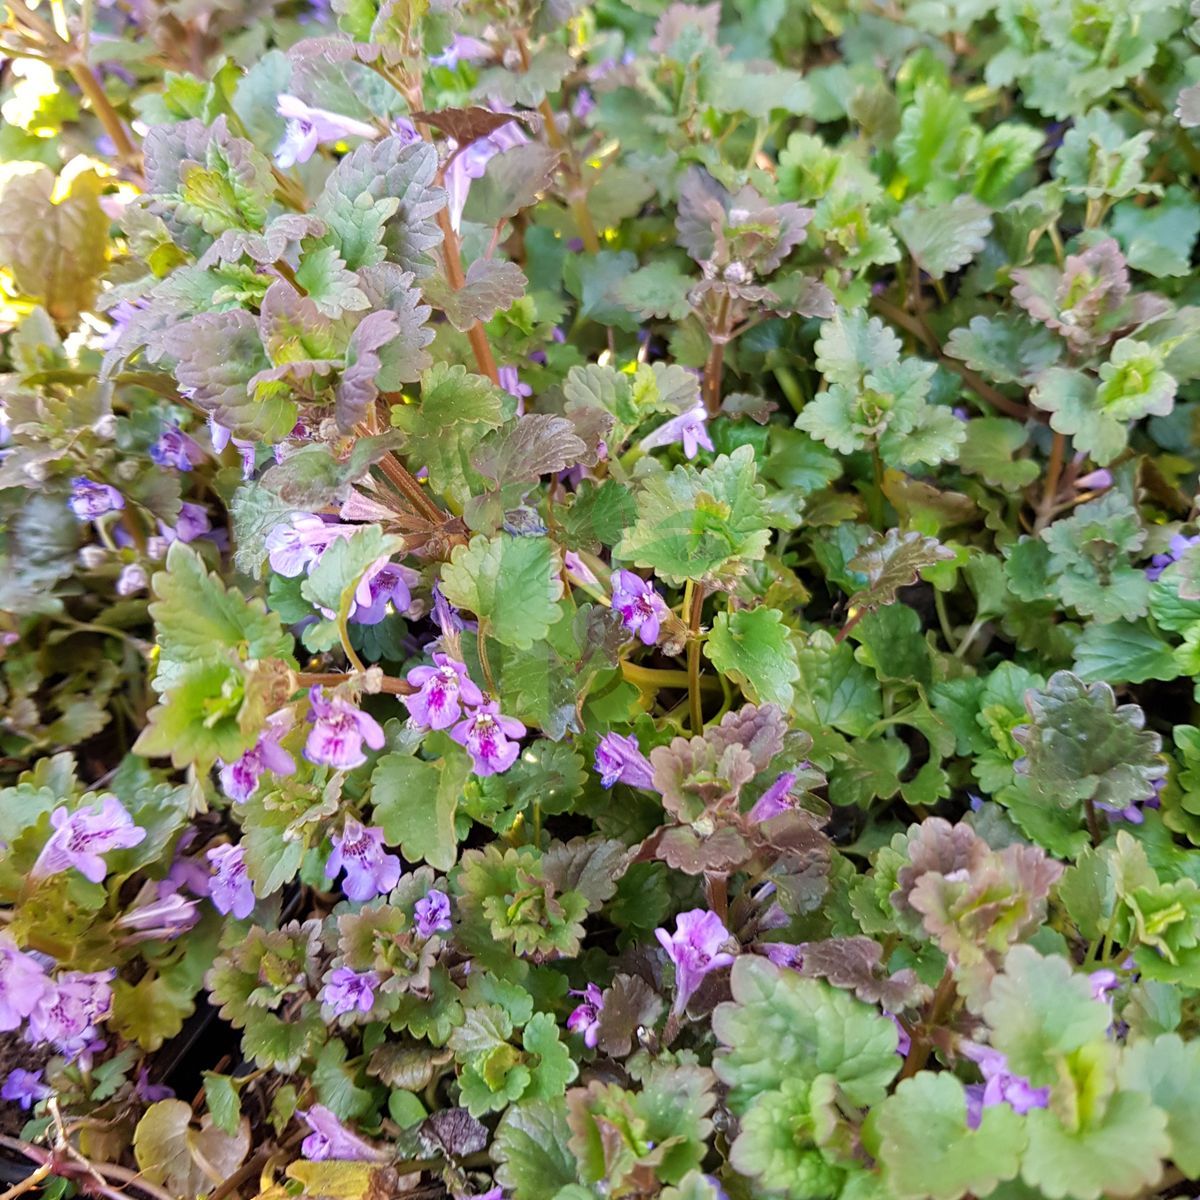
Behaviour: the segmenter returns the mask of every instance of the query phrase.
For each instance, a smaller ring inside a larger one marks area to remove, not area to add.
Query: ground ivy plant
[[[0,1155],[18,1193],[221,1200],[414,1196],[524,1200],[1097,1200],[1189,1195],[1200,1170],[1200,281],[1200,10],[1182,0],[672,3],[667,0],[0,1]]]

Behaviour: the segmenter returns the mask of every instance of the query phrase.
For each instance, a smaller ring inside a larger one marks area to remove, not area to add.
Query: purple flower
[[[355,136],[373,139],[379,137],[379,130],[373,125],[322,109],[311,107],[295,96],[281,93],[277,98],[277,112],[287,119],[285,134],[275,153],[275,164],[283,169],[308,161],[321,143],[337,143]]]
[[[36,1103],[51,1096],[54,1091],[42,1082],[42,1070],[30,1071],[15,1067],[9,1074],[0,1090],[0,1098],[10,1102],[18,1103],[22,1109],[28,1111]]]
[[[216,909],[223,914],[231,914],[237,919],[244,919],[249,916],[256,903],[252,882],[248,876],[242,846],[225,843],[208,850],[206,856],[213,868],[213,875],[209,885],[209,895]]]
[[[298,1110],[297,1115],[304,1119],[312,1132],[302,1142],[301,1151],[305,1158],[315,1161],[328,1159],[366,1161],[384,1161],[387,1156],[345,1128],[330,1109],[322,1105],[314,1105],[307,1110]]]
[[[474,772],[481,777],[506,772],[519,755],[520,748],[515,739],[525,736],[526,728],[519,720],[500,714],[498,703],[492,701],[481,705],[453,728],[450,737],[465,747],[472,756]]]
[[[296,771],[296,765],[292,755],[280,746],[279,741],[288,731],[292,722],[291,710],[284,710],[269,717],[264,730],[254,746],[233,763],[221,763],[219,775],[222,788],[228,797],[238,803],[245,802],[256,791],[261,775],[268,771],[286,777]]]
[[[497,374],[500,387],[520,401],[532,395],[532,387],[520,380],[517,366],[507,365],[498,368]],[[523,414],[523,404],[518,404],[518,412]]]
[[[1100,969],[1090,973],[1089,982],[1093,999],[1102,1001],[1111,1002],[1111,995],[1120,985],[1119,977],[1110,969]]]
[[[1034,1088],[1027,1078],[1011,1073],[1005,1054],[990,1047],[963,1040],[959,1046],[964,1056],[977,1063],[983,1076],[984,1083],[967,1086],[967,1123],[970,1128],[977,1129],[981,1121],[983,1108],[1003,1103],[1008,1104],[1017,1114],[1023,1114],[1035,1108],[1047,1108],[1050,1092],[1049,1087]]]
[[[665,603],[652,586],[633,572],[619,569],[612,574],[612,605],[620,614],[627,629],[638,636],[644,645],[651,646],[658,641],[661,620],[668,615],[669,611]]]
[[[665,928],[655,929],[656,937],[676,967],[676,998],[673,1010],[677,1014],[682,1012],[707,973],[732,964],[736,956],[720,948],[731,942],[731,936],[719,917],[714,913],[701,909],[694,909],[678,914],[675,934],[669,934]]]
[[[572,115],[576,120],[584,121],[595,107],[595,100],[590,90],[586,87],[581,87],[571,102],[570,109]]]
[[[176,426],[172,425],[164,428],[156,442],[149,447],[149,457],[159,466],[172,467],[181,471],[191,471],[195,465],[203,461],[203,450]]]
[[[492,56],[491,46],[479,39],[466,35],[455,35],[447,47],[439,54],[430,58],[431,64],[454,70],[460,61],[474,62],[486,60]]]
[[[107,514],[124,508],[124,499],[116,489],[108,485],[81,476],[72,479],[72,494],[68,501],[68,505],[74,515],[80,520],[94,520]]]
[[[582,992],[574,991],[570,994],[584,997],[583,1001],[568,1016],[566,1024],[569,1032],[582,1034],[585,1046],[592,1049],[597,1045],[600,1029],[600,1019],[604,1006],[603,994],[599,986],[593,983],[588,983]]]
[[[357,623],[365,625],[376,625],[385,618],[389,601],[397,612],[402,613],[408,610],[412,602],[410,586],[418,577],[411,569],[392,563],[386,558],[381,558],[368,568],[357,586],[350,618]]]
[[[761,944],[756,948],[774,964],[782,968],[799,970],[803,966],[804,946],[785,942],[770,942]]]
[[[117,594],[122,597],[132,596],[146,589],[149,582],[148,575],[144,567],[138,563],[132,563],[123,567],[116,582],[115,589]]]
[[[1187,550],[1200,543],[1200,535],[1190,536],[1175,534],[1169,543],[1167,553],[1154,555],[1151,560],[1151,565],[1144,574],[1152,581],[1157,580],[1166,568],[1178,560]]]
[[[648,759],[641,753],[636,736],[608,733],[602,737],[596,748],[594,762],[595,770],[600,774],[603,787],[610,788],[617,782],[622,782],[634,787],[653,790],[653,769]]]
[[[153,885],[148,885],[148,895],[154,898],[138,903],[116,920],[116,927],[131,931],[129,935],[122,938],[122,945],[128,945],[147,940],[174,938],[192,928],[199,919],[198,900],[185,898],[177,892],[159,898]]]
[[[338,1016],[357,1010],[362,1013],[370,1011],[374,1003],[374,990],[381,984],[377,972],[369,971],[361,974],[347,967],[340,967],[332,971],[322,993],[321,1000]]]
[[[1113,478],[1110,470],[1098,469],[1076,478],[1073,485],[1079,490],[1101,490],[1109,488],[1113,485]]]
[[[599,580],[592,571],[576,552],[568,550],[564,552],[564,567],[581,582],[592,587],[600,587]]]
[[[291,578],[307,573],[318,561],[330,543],[339,537],[348,537],[356,532],[357,526],[325,522],[321,517],[304,513],[292,513],[289,524],[281,524],[272,529],[265,541],[270,567],[278,574]]]
[[[351,769],[367,761],[362,749],[364,741],[370,749],[379,750],[384,746],[384,731],[374,719],[340,696],[325,697],[319,684],[310,688],[310,710],[306,719],[314,725],[306,740],[305,757],[314,764],[330,766],[340,770]]]
[[[230,429],[217,422],[214,418],[210,417],[209,422],[210,435],[214,451],[219,455],[231,442],[241,455],[243,479],[248,479],[253,475],[256,464],[256,446],[254,442],[236,438],[232,438]]]
[[[883,1015],[892,1021],[897,1031],[897,1048],[896,1053],[903,1058],[907,1057],[911,1049],[911,1036],[895,1014],[884,1010]]]
[[[689,459],[695,458],[701,446],[712,453],[714,447],[706,427],[707,413],[702,403],[698,402],[694,407],[664,423],[641,440],[640,447],[645,450],[682,443],[685,455]]]
[[[1151,794],[1141,799],[1132,801],[1129,805],[1119,808],[1112,804],[1101,801],[1096,801],[1096,807],[1118,820],[1123,820],[1133,824],[1141,824],[1145,820],[1143,808],[1157,809],[1160,805],[1160,793],[1167,780],[1163,778],[1153,782]]]
[[[175,1093],[172,1088],[163,1084],[155,1084],[150,1081],[147,1067],[143,1066],[139,1070],[135,1080],[134,1090],[136,1095],[143,1103],[152,1104],[160,1101],[175,1098]]]
[[[99,798],[98,804],[81,808],[70,814],[65,806],[56,807],[50,818],[54,831],[42,849],[30,873],[33,878],[46,878],[75,867],[92,883],[102,883],[107,873],[107,865],[101,856],[111,851],[136,846],[146,838],[146,831],[135,825],[132,818],[118,799],[109,793]]]
[[[413,719],[420,726],[438,730],[448,728],[461,718],[464,704],[470,708],[484,703],[483,693],[470,679],[465,665],[442,653],[434,653],[434,666],[419,666],[407,672],[407,682],[421,690],[412,695],[400,697]]]
[[[8,932],[0,932],[0,1031],[7,1032],[17,1029],[32,1012],[52,986],[41,965],[33,956],[21,951],[13,937]]]
[[[331,839],[334,848],[329,857],[325,871],[326,877],[332,879],[344,870],[343,893],[352,901],[363,902],[390,891],[396,886],[401,874],[401,863],[398,856],[387,853],[384,847],[382,828],[366,827],[352,817],[346,817],[341,837],[334,834]]]
[[[414,918],[417,935],[428,940],[435,933],[449,932],[452,927],[450,903],[447,894],[437,889],[431,889],[426,895],[417,901],[414,907]]]
[[[32,1044],[51,1043],[68,1059],[73,1059],[90,1050],[97,1036],[96,1025],[108,1015],[111,1009],[112,995],[110,983],[116,972],[111,970],[92,973],[73,971],[60,974],[42,997],[30,1016],[25,1038]]]
[[[490,159],[498,153],[529,142],[527,137],[517,122],[511,120],[486,137],[478,139],[454,154],[445,173],[444,184],[449,196],[449,208],[452,227],[455,231],[459,231],[463,211],[472,179],[481,178]]]
[[[164,537],[170,542],[177,539],[182,542],[189,543],[211,531],[212,526],[205,506],[183,501],[175,526],[169,526],[160,520],[159,527]]]
[[[793,806],[789,801],[791,789],[794,785],[798,776],[796,771],[783,772],[754,804],[747,815],[749,821],[756,823],[771,819],[791,810]]]

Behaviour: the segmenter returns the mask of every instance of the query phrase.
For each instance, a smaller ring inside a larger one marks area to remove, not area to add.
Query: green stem
[[[700,686],[700,661],[701,643],[699,635],[704,596],[704,589],[689,579],[685,589],[684,607],[688,615],[688,628],[687,665],[690,724],[693,736],[699,736],[703,730],[703,719]]]

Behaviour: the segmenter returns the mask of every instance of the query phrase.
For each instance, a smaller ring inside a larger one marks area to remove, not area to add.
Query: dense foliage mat
[[[1200,524],[1200,287],[1192,265],[1200,223],[1200,10],[1180,0],[736,0],[697,6],[653,0],[116,0],[2,0],[0,614],[0,1150],[54,1196],[235,1197],[749,1200],[1071,1200],[1189,1194],[1200,1175]]]

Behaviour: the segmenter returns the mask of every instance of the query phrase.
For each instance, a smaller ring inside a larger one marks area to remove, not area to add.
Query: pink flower
[[[517,759],[520,749],[516,740],[526,735],[526,727],[518,720],[501,714],[497,703],[493,701],[482,705],[452,729],[451,738],[467,748],[472,757],[475,774],[486,776],[506,772]]]
[[[374,1004],[374,989],[379,988],[380,978],[376,972],[370,971],[361,974],[347,967],[340,967],[332,971],[321,995],[322,1002],[331,1008],[337,1017],[356,1010],[362,1013],[369,1012]]]
[[[382,828],[366,827],[352,817],[346,817],[342,835],[333,835],[331,839],[334,848],[329,857],[325,871],[326,877],[332,879],[344,870],[343,891],[349,900],[363,902],[390,891],[396,886],[401,874],[400,858],[385,851]]]
[[[735,955],[721,948],[733,942],[731,936],[717,914],[701,909],[693,909],[678,915],[675,934],[669,934],[663,927],[655,930],[656,937],[676,967],[676,997],[673,1009],[677,1014],[683,1012],[688,1002],[706,975],[713,971],[733,964]]]
[[[339,770],[351,769],[367,762],[362,749],[364,743],[373,750],[381,749],[384,744],[383,730],[374,719],[340,696],[326,699],[319,684],[310,688],[310,710],[307,719],[314,725],[307,738],[304,754],[310,762],[320,765],[327,765]]]
[[[332,1111],[323,1105],[314,1105],[307,1110],[298,1110],[297,1114],[306,1122],[312,1132],[301,1143],[301,1153],[312,1162],[327,1159],[361,1161],[386,1161],[388,1156],[351,1132],[340,1122]]]
[[[417,725],[437,730],[448,728],[461,718],[464,705],[472,707],[482,704],[484,700],[482,692],[470,679],[465,665],[441,653],[434,653],[434,666],[418,666],[407,673],[407,682],[420,689],[415,695],[400,697]]]
[[[81,808],[70,814],[65,806],[56,808],[50,817],[54,832],[42,849],[30,873],[33,878],[46,878],[75,867],[92,883],[102,883],[107,873],[107,865],[101,856],[111,851],[136,846],[146,838],[146,831],[136,825],[119,800],[110,793],[99,798],[98,804]]]

